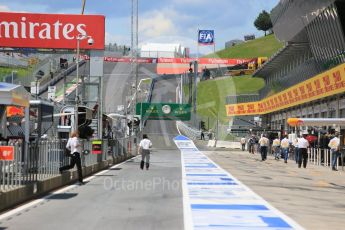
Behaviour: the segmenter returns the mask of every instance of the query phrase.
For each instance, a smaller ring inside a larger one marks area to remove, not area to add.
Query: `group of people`
[[[299,168],[303,167],[306,168],[308,159],[308,148],[310,147],[310,143],[306,138],[308,134],[304,134],[299,137],[291,141],[286,134],[280,139],[277,137],[270,141],[264,133],[259,139],[256,135],[251,135],[247,142],[246,137],[242,137],[240,141],[242,148],[243,152],[247,143],[249,153],[253,154],[260,151],[262,161],[266,161],[269,147],[272,147],[272,153],[277,161],[281,158],[283,158],[285,163],[288,163],[289,153],[292,149],[295,156],[295,160]],[[336,165],[338,157],[340,156],[340,144],[339,133],[335,133],[333,137],[329,140],[328,145],[332,153],[332,170],[337,171]]]

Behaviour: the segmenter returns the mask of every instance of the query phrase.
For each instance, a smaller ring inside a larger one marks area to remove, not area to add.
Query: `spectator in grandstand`
[[[284,158],[284,162],[287,163],[288,158],[289,154],[289,150],[290,142],[287,135],[284,135],[284,137],[281,142],[281,147],[283,154]]]
[[[276,160],[280,160],[279,159],[281,153],[280,148],[280,140],[277,136],[273,141],[273,144],[272,144],[274,151],[274,155]]]
[[[77,165],[78,174],[78,178],[80,185],[83,185],[84,184],[83,180],[82,171],[81,161],[80,154],[82,151],[82,146],[79,140],[79,132],[77,131],[73,131],[75,132],[72,132],[70,137],[65,148],[71,151],[69,153],[71,158],[70,165],[64,166],[59,169],[60,173],[63,173],[63,171],[68,170],[74,168],[75,165]]]
[[[307,134],[303,134],[301,138],[298,139],[299,156],[298,163],[298,168],[301,168],[302,162],[303,160],[303,167],[306,168],[307,164],[308,157],[307,148],[309,147],[309,143],[306,139]]]
[[[337,171],[336,165],[338,157],[340,156],[340,144],[339,133],[335,133],[335,135],[330,141],[328,145],[331,150],[332,154],[332,169],[333,171]]]
[[[242,151],[245,151],[246,139],[245,137],[242,137],[240,141],[242,147]]]
[[[259,141],[258,141],[260,145],[260,154],[261,152],[262,161],[265,161],[267,158],[267,150],[269,143],[269,139],[265,137],[267,136],[264,134],[263,134]]]
[[[149,168],[150,154],[150,148],[152,147],[152,143],[151,141],[146,134],[143,134],[143,138],[140,143],[138,150],[140,154],[141,152],[142,159],[140,165],[140,167],[143,171],[145,163],[145,158],[146,160],[146,170],[150,169]]]

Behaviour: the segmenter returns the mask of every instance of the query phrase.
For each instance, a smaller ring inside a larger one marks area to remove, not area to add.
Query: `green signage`
[[[191,116],[191,105],[189,104],[185,104],[163,103],[137,103],[136,106],[136,114],[143,117],[144,119],[151,120],[180,120],[185,121],[190,120]]]

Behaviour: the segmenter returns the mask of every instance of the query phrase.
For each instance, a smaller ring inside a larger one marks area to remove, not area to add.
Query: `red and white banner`
[[[215,64],[234,65],[246,63],[252,61],[252,59],[232,59],[212,58],[198,58],[200,59],[192,58],[158,58],[157,63],[165,63],[184,64],[189,64],[190,62],[198,60],[199,62],[199,64]]]
[[[138,58],[138,63],[149,63],[170,64],[188,64],[193,61],[199,60],[199,64],[203,65],[208,64],[213,64],[232,65],[236,65],[250,62],[256,59],[233,59],[211,58],[198,58],[200,59],[192,58]],[[131,62],[131,58],[116,57],[104,57],[104,61],[107,62],[120,62],[129,63]],[[87,55],[81,55],[79,59],[88,60],[91,58]]]
[[[76,37],[80,34],[85,34],[92,37],[95,43],[89,45],[86,39],[80,41],[80,49],[104,49],[105,35],[105,17],[101,15],[77,15],[55,14],[44,14],[22,13],[18,13],[0,12],[0,47],[42,48],[71,49],[76,49],[77,45],[77,41]]]
[[[110,57],[104,57],[104,61],[109,62],[122,62],[129,63],[131,62],[131,58],[126,58]],[[154,59],[150,58],[138,58],[138,63],[153,63],[154,61]]]

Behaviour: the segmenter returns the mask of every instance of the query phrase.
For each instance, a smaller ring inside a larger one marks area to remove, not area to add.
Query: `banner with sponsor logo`
[[[252,61],[252,59],[233,59],[213,58],[197,58],[199,59],[193,58],[158,58],[157,61],[157,63],[165,63],[184,64],[188,64],[191,62],[195,61],[199,61],[199,64],[203,65],[204,64],[217,64],[232,65],[236,65],[246,63]]]
[[[198,30],[198,44],[201,45],[214,45],[214,30]]]
[[[104,49],[105,35],[105,17],[101,15],[78,15],[56,14],[44,14],[20,13],[0,12],[0,47],[7,47],[40,48],[75,49],[76,49],[77,43],[76,37],[80,34],[85,34],[92,37],[94,41],[93,45],[88,44],[87,39],[82,40],[80,43],[80,49]]]
[[[265,114],[280,110],[301,104],[323,98],[329,96],[344,92],[345,88],[345,63],[327,71],[307,80],[276,94],[266,98],[260,101],[245,103],[236,104],[232,104],[226,105],[226,112],[227,116],[252,115],[261,114]]]
[[[199,59],[193,58],[138,58],[138,63],[148,63],[169,64],[188,64],[191,62],[195,61],[199,61],[199,65],[212,64],[234,65],[235,65],[247,63],[253,61],[253,59],[235,59],[213,58],[197,58]],[[109,62],[122,62],[129,63],[131,62],[131,58],[108,57],[104,57],[104,61]],[[91,58],[87,55],[81,55],[79,59],[88,60]]]
[[[0,161],[13,161],[14,159],[14,146],[0,146]]]

